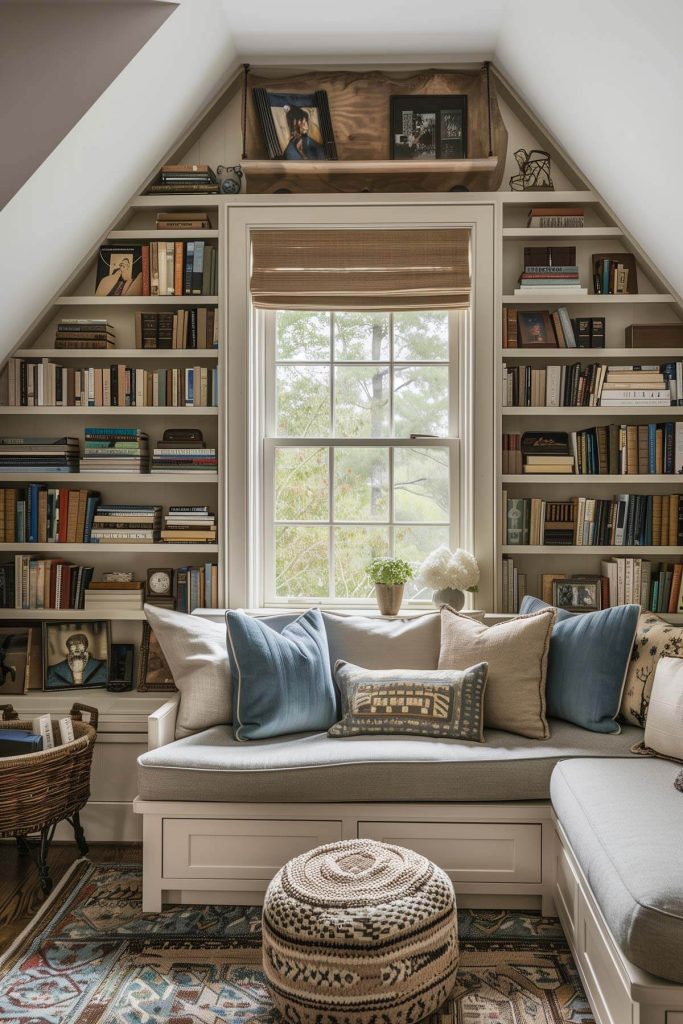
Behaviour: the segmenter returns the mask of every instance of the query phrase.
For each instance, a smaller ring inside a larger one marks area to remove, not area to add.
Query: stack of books
[[[552,247],[524,247],[524,269],[520,277],[519,286],[515,291],[516,296],[550,290],[563,291],[573,294],[587,294],[587,289],[581,287],[575,247],[550,246]]]
[[[8,472],[27,471],[77,473],[79,469],[80,446],[78,439],[70,437],[52,438],[28,437],[26,438],[0,438],[0,471]]]
[[[584,228],[584,207],[561,207],[543,206],[529,209],[527,226],[533,228],[553,229],[572,228]]]
[[[99,494],[85,490],[71,490],[64,488],[52,488],[42,484],[31,484],[24,488],[0,488],[0,543],[88,543],[94,513],[100,498]]]
[[[161,532],[161,540],[165,543],[215,543],[217,536],[216,521],[208,506],[171,506],[165,517],[164,528]]]
[[[93,567],[77,565],[58,559],[36,559],[31,556],[16,555],[14,562],[14,575],[15,587],[13,607],[17,609],[82,609],[85,591],[93,577]]]
[[[214,173],[208,164],[170,164],[162,166],[158,180],[148,187],[147,194],[181,194],[190,193],[215,194],[219,192],[219,187]]]
[[[669,421],[662,423],[625,424],[601,424],[563,435],[568,439],[568,453],[572,456],[577,473],[583,475],[683,475],[683,421]],[[507,474],[519,474],[523,472],[523,436],[518,433],[504,433],[502,447],[502,473]]]
[[[124,504],[102,504],[98,508],[93,520],[90,542],[102,544],[141,544],[158,542],[160,538],[162,511],[161,506]]]
[[[175,313],[169,312],[139,312],[135,314],[135,340],[136,348],[149,349],[207,349],[216,348],[218,344],[216,309],[205,307],[178,309]]]
[[[570,452],[570,443],[568,434],[564,432],[536,431],[530,431],[522,434],[520,448],[523,461],[522,473],[527,474],[574,474],[575,456]]]
[[[151,472],[156,473],[181,472],[217,472],[217,451],[215,447],[206,447],[202,439],[200,431],[191,431],[191,436],[183,437],[181,431],[170,432],[166,431],[162,440],[157,441],[152,453]]]
[[[171,212],[158,212],[156,216],[156,226],[158,230],[184,230],[207,229],[211,228],[208,212],[204,211],[192,210],[185,211],[180,210]]]
[[[105,319],[68,319],[61,319],[57,327],[55,342],[55,349],[107,349],[115,346],[115,334],[113,326]]]
[[[503,556],[502,567],[502,611],[506,614],[517,614],[522,600],[527,592],[527,574],[519,572],[512,559],[508,556]]]
[[[151,296],[215,295],[217,290],[217,247],[215,242],[197,239],[188,241],[156,241],[145,243],[112,243],[100,247],[96,266],[95,296]],[[125,276],[120,270],[125,267]]]
[[[115,473],[147,473],[149,469],[149,448],[148,435],[139,429],[132,427],[85,427],[84,453],[82,461],[83,470],[104,470]]]
[[[143,586],[142,582],[134,581],[130,582],[91,582],[85,593],[84,609],[100,611],[105,619],[110,611],[136,610],[142,610],[144,601]]]
[[[218,608],[218,568],[216,564],[207,563],[201,566],[182,567],[176,571],[175,578],[176,610],[190,614],[195,608]]]
[[[669,383],[660,367],[618,366],[609,366],[606,371],[600,394],[600,406],[670,406],[672,402],[672,394]],[[674,396],[677,403],[677,381],[674,377]]]

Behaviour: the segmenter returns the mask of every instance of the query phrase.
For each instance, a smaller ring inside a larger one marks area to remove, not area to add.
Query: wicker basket
[[[98,719],[97,709],[83,704],[74,704],[70,713],[73,722],[74,740],[49,750],[0,759],[0,838],[16,837],[22,851],[30,851],[24,838],[39,832],[41,838],[38,862],[43,888],[48,892],[52,885],[47,868],[47,854],[57,823],[67,818],[72,825],[79,848],[84,855],[87,849],[78,814],[90,797],[90,776]],[[11,705],[0,706],[3,713],[0,728],[32,730],[32,722],[19,720]],[[59,724],[53,719],[52,727],[55,744],[61,744]],[[90,724],[83,723],[82,712],[90,714]]]

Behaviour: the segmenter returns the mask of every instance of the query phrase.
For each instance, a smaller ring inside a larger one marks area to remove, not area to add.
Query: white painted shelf
[[[159,552],[165,555],[172,553],[204,553],[209,554],[218,552],[218,544],[193,544],[145,543],[137,544],[61,543],[50,542],[46,543],[0,543],[0,551],[10,551],[18,553],[27,553],[51,551],[59,553],[84,553],[99,554],[111,552],[112,554],[123,553],[137,553],[146,554]]]
[[[663,484],[683,486],[683,475],[671,474],[626,474],[622,475],[606,474],[574,474],[515,474],[502,476],[502,482],[515,484],[558,483],[575,482],[583,486],[584,484],[593,485],[608,484],[628,486],[632,484],[646,485],[655,484]]]
[[[649,349],[603,348],[593,349],[581,348],[559,349],[555,348],[539,349],[517,348],[513,349],[501,348],[500,354],[504,360],[515,359],[538,361],[556,360],[561,361],[575,361],[583,359],[598,362],[615,359],[660,364],[667,361],[683,359],[683,348]]]
[[[213,295],[175,296],[105,296],[73,295],[58,297],[55,301],[55,306],[102,306],[114,308],[125,306],[139,307],[156,306],[185,306],[218,305],[218,296]]]
[[[506,192],[497,193],[504,205],[527,205],[531,207],[546,205],[554,207],[567,203],[576,206],[598,203],[599,200],[595,192],[588,190],[518,190]]]
[[[678,546],[593,546],[551,545],[503,545],[501,549],[502,553],[512,555],[546,555],[573,557],[580,555],[596,555],[653,556],[680,557],[682,549]]]
[[[683,416],[683,406],[651,407],[631,407],[627,406],[611,407],[523,407],[503,406],[501,411],[504,417],[601,417],[614,417],[645,418],[658,417],[664,420]]]
[[[617,237],[623,237],[623,231],[617,227],[595,226],[580,228],[536,228],[532,227],[504,228],[502,232],[504,239],[520,239],[529,240],[537,238],[542,239],[595,239]]]
[[[142,229],[126,229],[110,231],[107,237],[112,240],[133,240],[140,239],[181,240],[210,239],[219,237],[217,229]]]
[[[69,618],[85,621],[101,620],[120,621],[144,621],[146,617],[143,610],[113,610],[105,613],[101,610],[87,609],[70,609],[4,609],[0,610],[3,620],[61,620]]]
[[[147,349],[123,348],[95,349],[76,349],[30,348],[17,350],[13,357],[29,359],[46,358],[64,360],[88,360],[99,361],[138,360],[151,361],[161,359],[168,359],[192,362],[199,360],[218,361],[218,349]]]
[[[3,470],[2,474],[4,482],[33,482],[54,484],[58,486],[88,483],[107,484],[178,484],[190,486],[198,484],[218,484],[218,473],[195,471],[197,472],[163,473],[137,473],[109,471],[96,473],[85,470],[77,473],[60,473],[47,471],[13,472]]]
[[[128,205],[128,209],[140,209],[149,208],[167,210],[191,208],[195,209],[214,208],[221,204],[225,200],[226,196],[219,193],[181,193],[177,194],[169,193],[162,194],[140,195],[133,198]]]
[[[67,416],[138,416],[161,416],[165,417],[186,416],[218,416],[218,408],[213,406],[205,407],[199,407],[173,406],[169,407],[127,406],[121,407],[111,406],[75,407],[47,406],[36,406],[26,407],[4,406],[1,411],[3,415],[10,416],[40,415]]]
[[[554,291],[548,288],[543,290],[539,289],[528,296],[502,295],[502,302],[507,305],[523,305],[545,303],[564,305],[574,304],[589,305],[599,304],[604,305],[626,305],[659,303],[676,304],[676,299],[669,293],[651,293],[631,295],[572,294],[566,294],[561,291]]]

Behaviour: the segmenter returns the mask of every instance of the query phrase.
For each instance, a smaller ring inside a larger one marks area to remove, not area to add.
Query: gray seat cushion
[[[683,983],[683,794],[672,785],[681,767],[662,760],[597,760],[593,758],[559,764],[552,774],[551,795],[553,807],[616,941],[628,959],[641,968],[671,981]]]
[[[230,726],[216,726],[142,755],[138,760],[139,794],[143,799],[162,800],[288,802],[431,802],[548,800],[551,771],[560,758],[594,756],[626,756],[631,746],[642,738],[642,730],[627,726],[620,735],[598,735],[564,722],[551,721],[551,738],[539,742],[501,731],[485,730],[485,744],[425,737],[363,736],[334,739],[325,734],[302,734],[246,743],[235,742]]]

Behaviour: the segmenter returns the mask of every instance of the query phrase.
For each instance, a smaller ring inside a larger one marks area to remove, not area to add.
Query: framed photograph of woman
[[[109,680],[110,658],[110,621],[89,621],[85,622],[43,622],[43,690],[72,690],[106,686]]]
[[[305,93],[272,92],[262,88],[253,88],[252,93],[270,158],[290,160],[328,160],[337,159],[337,155],[327,97],[324,91]]]

